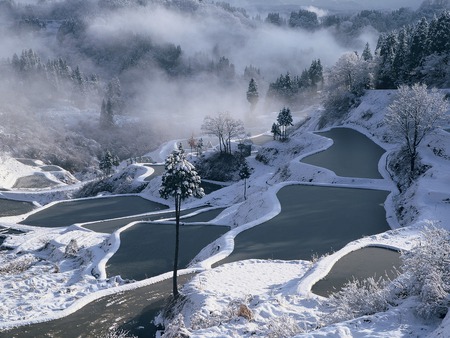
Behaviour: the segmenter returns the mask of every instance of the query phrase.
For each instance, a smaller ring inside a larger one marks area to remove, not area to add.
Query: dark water
[[[326,297],[333,292],[339,291],[346,283],[354,278],[360,280],[371,277],[386,279],[386,275],[390,280],[397,276],[396,270],[400,269],[401,264],[400,253],[396,251],[377,247],[367,247],[362,249],[352,252],[341,258],[333,267],[327,276],[315,284],[312,289],[313,293]]]
[[[219,208],[204,212],[203,212],[193,216],[185,218],[182,219],[182,222],[208,222],[212,220],[218,216],[225,208]]]
[[[374,190],[295,185],[282,188],[277,195],[282,207],[281,213],[269,221],[243,232],[235,238],[235,248],[232,254],[221,263],[253,258],[266,259],[281,259],[286,260],[301,259],[310,260],[313,254],[321,255],[339,250],[349,242],[365,236],[383,232],[389,229],[386,219],[385,211],[382,205],[389,192]]]
[[[117,197],[100,198],[81,200],[77,200],[60,203],[54,205],[41,211],[31,215],[20,223],[23,224],[47,227],[59,227],[68,226],[75,223],[89,222],[120,217],[128,216],[160,210],[168,208],[167,206],[154,202],[145,199],[137,196],[115,196]]]
[[[253,143],[255,145],[259,145],[259,146],[263,145],[268,142],[273,141],[273,136],[267,135],[259,135],[261,136],[254,137],[250,139]]]
[[[155,170],[154,171],[153,173],[145,178],[144,181],[149,181],[158,176],[160,176],[164,173],[165,169],[165,166],[163,165],[147,165],[145,166],[150,167]]]
[[[154,169],[154,172],[150,175],[145,178],[144,181],[149,181],[158,176],[164,175],[163,174],[165,170],[165,166],[163,165],[154,165],[146,164],[147,167],[150,167]],[[204,190],[205,194],[208,194],[219,189],[223,188],[223,185],[220,185],[208,182],[202,181],[201,186]]]
[[[11,216],[20,215],[29,212],[35,208],[35,207],[31,202],[17,201],[4,199],[0,199],[0,217]]]
[[[132,222],[137,221],[156,221],[164,219],[175,219],[175,213],[172,208],[172,211],[163,212],[151,215],[144,215],[128,217],[124,219],[117,219],[101,221],[87,224],[83,225],[83,227],[92,230],[99,232],[107,233],[111,233]],[[183,210],[181,212],[181,216],[203,209],[205,207],[199,207]],[[209,217],[206,222],[214,218],[206,215],[202,217]],[[205,212],[210,216],[209,212]]]
[[[312,155],[302,159],[302,162],[326,168],[335,172],[337,176],[367,178],[383,178],[378,171],[378,162],[385,151],[380,147],[364,135],[354,130],[347,128],[335,128],[325,132],[317,133],[319,135],[333,139],[333,145],[324,151]]]
[[[59,183],[51,181],[44,176],[40,175],[28,175],[30,176],[26,176],[18,178],[14,184],[13,188],[18,189],[35,189],[52,187],[58,185]]]
[[[157,329],[152,321],[165,305],[168,300],[172,290],[172,280],[170,279],[152,285],[104,297],[91,303],[74,313],[63,318],[47,322],[24,326],[6,331],[0,333],[0,338],[35,338],[39,337],[58,338],[94,338],[105,337],[111,327],[117,326],[119,330],[127,330],[131,335],[144,338],[155,337]],[[192,275],[178,276],[178,281],[180,285],[185,283],[191,279]]]
[[[58,171],[62,171],[61,167],[53,165],[44,165],[46,166],[42,166],[39,168],[43,171],[47,172]]]
[[[173,260],[175,244],[175,225],[151,223],[140,223],[126,230],[120,234],[121,244],[119,249],[107,263],[107,272],[108,276],[112,276],[119,275],[123,278],[140,280],[174,270],[173,269]],[[179,268],[183,268],[207,245],[229,230],[229,227],[217,226],[210,226],[191,225],[187,226],[180,226],[180,241]]]

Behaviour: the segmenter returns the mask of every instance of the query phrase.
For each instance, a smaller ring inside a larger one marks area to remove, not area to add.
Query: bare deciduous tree
[[[398,95],[395,101],[389,107],[385,119],[389,126],[399,137],[403,138],[409,156],[410,164],[410,171],[412,175],[415,170],[418,153],[417,149],[422,140],[442,122],[447,118],[446,113],[449,106],[443,95],[435,89],[428,90],[426,85],[415,84],[411,87],[404,85],[400,86],[398,90]]]
[[[202,125],[201,129],[209,135],[217,136],[219,140],[219,146],[220,152],[231,153],[231,142],[232,138],[242,137],[245,133],[245,129],[241,120],[237,120],[231,117],[229,113],[225,113],[221,112],[223,113],[219,113],[217,117],[206,116]]]

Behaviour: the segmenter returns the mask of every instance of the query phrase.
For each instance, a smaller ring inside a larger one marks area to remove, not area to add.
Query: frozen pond
[[[385,151],[366,136],[354,130],[347,128],[334,128],[329,131],[316,134],[333,139],[333,144],[330,148],[302,159],[301,162],[326,168],[335,172],[337,176],[367,178],[382,178],[378,170],[378,163],[382,155]]]
[[[168,272],[173,270],[173,257],[175,248],[174,244],[175,240],[175,225],[169,224],[145,223],[139,223],[121,233],[120,238],[121,242],[119,250],[114,254],[107,264],[107,273],[108,277],[119,275],[123,278],[140,280]],[[180,241],[179,264],[180,269],[185,268],[190,261],[207,245],[229,230],[229,227],[222,226],[200,225],[190,225],[186,226],[180,226]]]
[[[20,223],[24,224],[47,227],[59,227],[68,226],[77,223],[90,222],[145,213],[160,210],[167,209],[167,206],[136,196],[114,196],[116,197],[99,198],[76,200],[58,203],[50,207],[31,215]]]
[[[290,260],[301,259],[310,260],[313,255],[320,255],[339,250],[348,243],[361,237],[379,233],[389,230],[383,204],[389,192],[384,191],[313,186],[292,185],[282,188],[277,195],[281,205],[281,213],[265,223],[256,226],[239,234],[235,239],[235,248],[232,254],[220,263],[256,258],[261,259],[275,259]]]
[[[333,267],[326,277],[316,283],[312,288],[313,293],[326,297],[331,293],[338,291],[343,287],[345,283],[354,278],[360,280],[371,277],[379,278],[380,277],[392,279],[396,277],[396,271],[401,267],[400,253],[396,251],[378,247],[367,247],[362,249],[352,252],[341,258]]]

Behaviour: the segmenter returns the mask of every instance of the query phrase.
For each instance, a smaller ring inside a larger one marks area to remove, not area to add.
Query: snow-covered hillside
[[[386,157],[398,147],[383,123],[383,116],[389,103],[393,100],[396,91],[369,91],[363,98],[360,106],[352,111],[342,125],[359,130],[388,151],[379,161],[380,180],[337,177],[333,172],[299,162],[301,158],[331,146],[330,140],[312,133],[317,126],[318,112],[309,112],[310,119],[301,127],[291,133],[289,142],[272,141],[264,146],[276,150],[268,165],[259,162],[252,156],[248,160],[254,171],[248,182],[247,199],[242,194],[243,182],[237,182],[208,195],[201,200],[188,200],[183,206],[187,208],[204,204],[227,208],[211,224],[229,224],[233,229],[204,249],[194,260],[191,267],[201,272],[183,288],[184,300],[180,307],[180,316],[167,325],[167,332],[180,329],[193,337],[297,336],[380,337],[425,336],[429,334],[445,337],[450,334],[450,323],[447,317],[443,322],[421,320],[413,314],[414,301],[407,302],[386,312],[329,325],[323,318],[330,310],[325,299],[310,292],[312,285],[326,275],[337,261],[351,251],[371,245],[407,250],[416,244],[424,227],[432,222],[450,230],[450,206],[448,202],[450,187],[450,138],[447,132],[440,130],[428,137],[419,148],[422,161],[432,167],[407,190],[400,195],[386,168]],[[10,274],[1,280],[0,305],[0,329],[54,318],[71,313],[88,302],[104,295],[149,284],[171,276],[166,274],[136,283],[127,283],[119,277],[105,279],[105,263],[120,244],[119,236],[96,233],[75,225],[67,228],[41,228],[15,224],[23,219],[23,215],[0,219],[2,226],[25,231],[26,234],[8,235],[3,245],[13,250],[1,252],[0,267],[27,266],[36,259],[32,253],[39,248],[44,263]],[[276,196],[277,191],[287,184],[312,184],[333,186],[392,190],[391,194],[385,203],[386,212],[392,231],[358,239],[337,252],[313,261],[273,261],[251,260],[227,264],[211,269],[212,265],[231,253],[234,246],[234,237],[244,230],[262,223],[278,214],[281,208]],[[30,175],[38,170],[6,158],[3,162],[0,186],[11,188],[17,178]],[[161,178],[154,178],[140,195],[154,201],[164,202],[158,193]],[[34,192],[20,191],[2,192],[7,198],[13,194],[23,200],[32,200]],[[131,170],[129,177],[142,180],[140,176],[131,174],[138,171],[138,164],[122,168],[123,172]],[[157,153],[161,158],[177,144],[165,144]],[[401,203],[408,210],[397,222],[396,210]],[[72,257],[73,238],[79,249],[77,256]],[[96,271],[101,278],[96,280],[91,272]],[[295,123],[305,118],[298,116]],[[18,252],[30,254],[21,257]],[[238,310],[242,316],[236,316]]]

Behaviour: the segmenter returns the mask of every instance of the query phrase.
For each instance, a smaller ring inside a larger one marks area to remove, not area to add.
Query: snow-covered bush
[[[101,337],[102,338],[134,338],[137,336],[131,335],[130,335],[128,331],[120,330],[114,330],[110,331]]]
[[[411,296],[416,296],[420,299],[416,308],[418,315],[427,318],[436,316],[441,317],[445,316],[450,305],[450,232],[437,226],[432,223],[423,231],[423,236],[419,245],[402,255],[402,269],[404,272],[398,279],[395,284],[403,287],[402,293]]]
[[[248,321],[252,321],[254,318],[253,312],[250,308],[249,305],[252,299],[252,295],[248,295],[243,298],[233,299],[228,303],[226,307],[219,311],[205,311],[201,310],[193,313],[190,318],[190,329],[195,330],[205,329],[211,327],[220,325],[220,323],[224,323],[229,322],[233,320],[238,320],[239,317],[241,317]]]
[[[21,273],[27,270],[37,261],[36,258],[31,255],[27,254],[26,255],[20,256],[12,260],[7,262],[4,264],[0,265],[0,275],[11,274],[16,274]]]
[[[182,314],[178,314],[166,327],[162,336],[162,338],[178,338],[191,337],[190,333],[186,328],[184,323],[184,319]]]
[[[275,338],[292,337],[300,333],[304,332],[299,326],[294,318],[288,315],[281,315],[283,316],[273,318],[270,322],[268,326],[268,330],[267,335],[268,338]]]
[[[329,304],[331,308],[331,312],[327,316],[325,320],[329,322],[338,322],[348,320],[362,316],[369,315],[387,310],[389,305],[388,299],[389,295],[389,291],[386,287],[387,282],[381,278],[377,279],[371,277],[362,281],[354,279],[346,284],[341,290],[336,293],[330,295],[329,300]]]
[[[402,254],[401,274],[393,281],[376,280],[372,277],[361,281],[354,280],[345,285],[342,290],[330,296],[329,303],[331,310],[325,319],[329,322],[338,322],[387,310],[390,305],[394,306],[401,303],[403,299],[410,297],[417,297],[416,313],[423,318],[437,317],[442,318],[447,314],[450,303],[450,232],[430,222],[423,232],[420,244],[409,251]]]
[[[65,249],[65,256],[68,257],[75,257],[77,254],[79,250],[79,247],[77,242],[76,239],[71,239],[69,243],[67,245]]]

